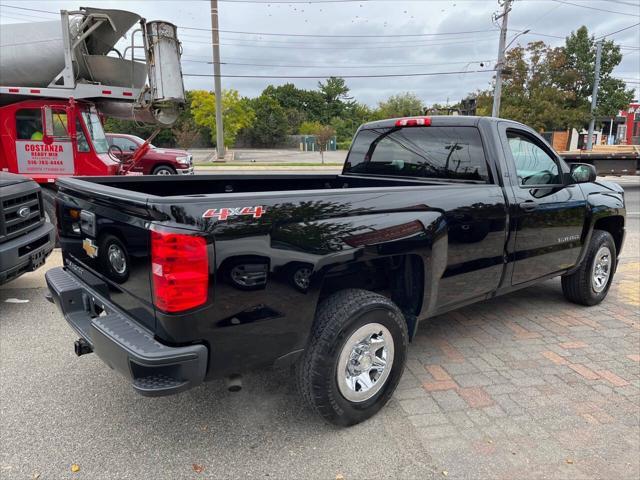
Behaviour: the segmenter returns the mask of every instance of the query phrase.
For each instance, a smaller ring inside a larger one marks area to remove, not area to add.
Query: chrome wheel
[[[126,259],[125,255],[121,248],[116,244],[111,244],[107,251],[107,255],[109,262],[111,266],[115,272],[121,275],[125,274],[127,268]]]
[[[160,168],[156,170],[155,174],[158,175],[173,175],[173,173],[170,169],[166,168]]]
[[[382,389],[391,371],[394,357],[394,345],[393,338],[389,330],[379,323],[370,323],[359,328],[347,339],[341,351],[337,366],[337,381],[340,392],[346,399],[352,402],[362,402],[371,398]]]
[[[592,287],[595,292],[598,293],[602,292],[607,286],[611,273],[612,264],[612,257],[610,249],[606,246],[602,246],[596,253],[592,269]]]

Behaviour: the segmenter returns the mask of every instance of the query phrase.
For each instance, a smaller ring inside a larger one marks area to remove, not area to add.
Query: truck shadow
[[[309,435],[310,426],[314,436],[321,436],[339,430],[323,421],[298,398],[293,371],[266,369],[243,377],[243,389],[237,393],[228,392],[222,380],[209,382],[177,396],[142,399],[128,389],[128,385],[118,382],[119,393],[104,413],[122,411],[121,421],[129,425],[134,424],[163,435],[162,443],[182,442],[194,436],[233,443],[242,439],[259,444],[264,441],[270,441],[276,436],[295,437],[299,431]],[[552,281],[544,284],[427,320],[420,325],[418,335],[410,346],[409,357],[422,365],[432,363],[463,362],[472,350],[478,356],[482,349],[496,344],[517,341],[533,343],[540,341],[545,323],[562,308],[567,309],[558,281]],[[420,387],[421,375],[427,370],[415,371],[410,360],[405,375],[409,378],[400,388]],[[395,411],[394,400],[376,417],[354,428],[368,430]]]

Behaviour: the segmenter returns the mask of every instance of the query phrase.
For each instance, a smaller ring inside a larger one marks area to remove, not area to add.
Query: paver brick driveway
[[[575,479],[638,480],[640,474],[640,291],[638,184],[627,192],[631,201],[626,246],[611,292],[600,306],[585,308],[564,301],[558,279],[423,322],[409,350],[410,359],[401,384],[389,405],[371,420],[345,430],[326,425],[299,401],[289,371],[265,371],[247,375],[241,393],[227,393],[222,382],[212,382],[179,395],[152,399],[137,396],[126,382],[93,355],[76,358],[73,352],[74,335],[55,307],[44,300],[44,271],[55,264],[55,257],[42,269],[0,289],[0,478],[12,479],[92,479],[319,479],[334,480],[339,473],[347,480],[366,479]],[[22,304],[4,303],[11,297],[30,301]],[[80,472],[71,473],[72,463],[80,465]]]
[[[407,372],[395,397],[443,477],[444,470],[449,478],[571,478],[640,479],[640,375],[639,262],[622,260],[611,293],[602,305],[588,308],[567,303],[563,298],[558,280],[439,317],[423,325],[411,349]]]

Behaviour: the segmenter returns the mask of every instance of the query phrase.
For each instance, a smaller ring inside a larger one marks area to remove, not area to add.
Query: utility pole
[[[495,18],[497,20],[502,17],[502,22],[499,43],[498,58],[498,62],[496,66],[496,77],[492,113],[493,118],[499,116],[501,98],[502,82],[502,74],[505,56],[505,46],[507,33],[508,15],[511,8],[512,0],[504,0],[503,9],[503,13]]]
[[[594,76],[594,81],[591,105],[591,117],[588,130],[587,147],[588,151],[592,150],[593,146],[592,138],[595,125],[595,113],[597,102],[597,98],[599,86],[600,76],[601,57],[603,42],[603,38],[597,42],[596,47],[595,71]]]
[[[219,25],[218,18],[219,14],[218,5],[218,0],[210,0],[211,12],[212,42],[214,74],[214,85],[216,116],[216,137],[217,159],[224,160],[225,156],[225,149],[223,131],[222,102],[221,74],[220,61],[220,56]]]

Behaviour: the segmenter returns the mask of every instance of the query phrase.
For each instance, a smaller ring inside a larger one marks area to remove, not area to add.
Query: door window
[[[53,121],[53,137],[69,137],[68,131],[67,114],[63,111],[58,111],[54,110],[52,113]]]
[[[89,145],[86,137],[82,128],[80,121],[76,118],[76,128],[77,148],[78,152],[81,152],[85,153],[90,151]]]
[[[523,186],[544,185],[562,184],[560,177],[558,165],[554,159],[540,146],[527,136],[515,132],[509,131],[507,133],[508,142],[516,168],[519,184]]]
[[[17,140],[28,140],[41,141],[43,138],[43,132],[42,115],[40,109],[21,109],[16,112],[16,122]]]
[[[135,151],[137,148],[137,144],[131,140],[123,137],[112,137],[111,141],[113,145],[115,145],[121,148],[123,152]]]

